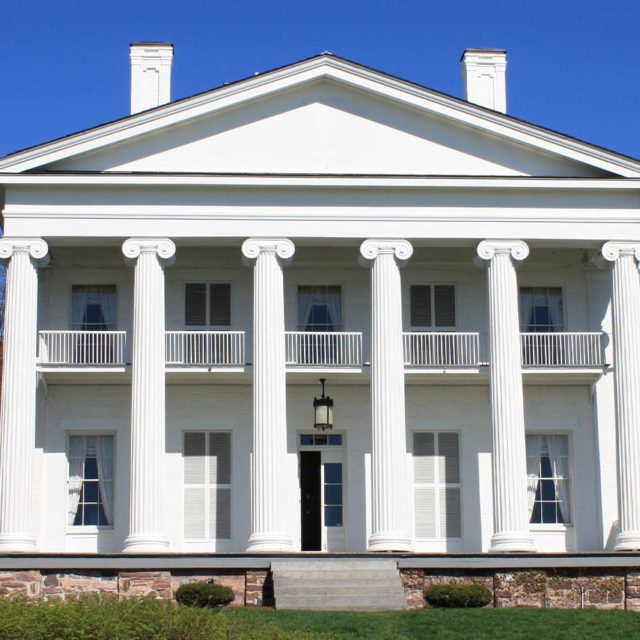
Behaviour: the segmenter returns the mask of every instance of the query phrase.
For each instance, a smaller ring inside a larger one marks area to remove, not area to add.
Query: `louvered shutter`
[[[230,313],[230,308],[231,288],[230,284],[210,284],[210,325],[217,326],[230,326],[231,322]]]
[[[414,468],[415,490],[415,516],[416,538],[434,538],[436,534],[436,506],[434,481],[435,477],[434,468],[435,454],[435,433],[414,433]]]
[[[434,292],[435,327],[454,327],[456,322],[455,305],[455,287],[452,285],[434,285]]]
[[[231,434],[227,432],[211,432],[209,435],[209,470],[210,468],[209,481],[210,484],[229,484],[231,479],[230,460],[230,442]]]
[[[231,533],[231,434],[227,432],[212,432],[208,434],[209,440],[209,537],[219,539],[230,539]]]
[[[206,284],[200,283],[187,283],[185,286],[185,326],[202,326],[206,325]]]
[[[411,327],[431,327],[431,285],[412,285],[410,288],[410,305]]]
[[[439,486],[439,508],[440,538],[456,538],[461,536],[461,522],[460,488],[450,485],[460,484],[459,459],[459,438],[457,433],[446,432],[438,434],[438,464]]]
[[[193,432],[184,434],[184,539],[206,539],[206,466],[205,433]]]

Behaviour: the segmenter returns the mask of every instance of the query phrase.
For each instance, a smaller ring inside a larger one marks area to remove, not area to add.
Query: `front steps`
[[[298,560],[274,561],[271,565],[276,609],[323,610],[396,610],[407,609],[406,600],[396,560],[390,559],[330,559],[315,558]]]

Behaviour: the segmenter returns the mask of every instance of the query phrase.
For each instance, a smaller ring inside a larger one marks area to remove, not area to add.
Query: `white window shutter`
[[[415,514],[416,538],[436,538],[436,514],[435,487],[431,486],[415,486]]]
[[[185,484],[205,484],[205,463],[206,459],[205,442],[205,433],[199,432],[187,432],[184,436],[184,480]]]
[[[446,433],[439,433],[438,438],[438,453],[439,475],[439,480],[441,484],[460,483],[459,470],[459,450],[458,433],[448,432]]]
[[[185,487],[184,494],[184,535],[185,539],[202,539],[206,538],[206,522],[205,499],[206,491],[204,487]]]
[[[209,500],[209,537],[217,539],[229,539],[231,531],[230,520],[230,488],[226,487],[210,487]]]
[[[231,434],[227,432],[212,432],[208,434],[209,436],[209,484],[229,484],[231,480],[230,457],[230,440]]]
[[[435,434],[426,432],[418,432],[414,434],[414,470],[416,483],[431,483],[435,482],[434,469],[435,441]]]
[[[457,538],[461,537],[461,529],[460,488],[446,487],[441,486],[439,490],[440,492],[440,537],[445,538]]]

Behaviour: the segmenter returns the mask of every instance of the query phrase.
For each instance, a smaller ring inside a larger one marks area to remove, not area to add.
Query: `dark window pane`
[[[98,482],[93,482],[89,481],[83,483],[84,495],[84,502],[99,502],[99,491]]]
[[[210,284],[210,325],[219,326],[228,326],[231,324],[230,317],[230,297],[231,289],[230,284]]]
[[[330,434],[329,437],[329,445],[341,445],[342,443],[342,435],[340,434]]]
[[[544,523],[556,523],[556,503],[552,502],[542,502],[542,515]]]
[[[313,435],[309,434],[302,434],[300,437],[300,444],[304,446],[313,445]]]
[[[342,526],[342,506],[326,506],[324,512],[325,510],[325,526],[330,527]]]
[[[341,484],[342,480],[342,463],[324,463],[324,479],[325,483]]]
[[[98,504],[85,504],[84,507],[84,525],[98,525]]]
[[[540,481],[541,491],[541,496],[543,501],[552,501],[556,500],[555,484],[553,480],[549,479]]]
[[[453,285],[436,285],[434,288],[435,327],[453,327],[455,324],[455,289]]]
[[[187,283],[185,286],[185,324],[188,326],[201,326],[206,324],[206,285],[201,283]]]
[[[314,439],[315,445],[322,446],[327,445],[328,441],[328,435],[326,434],[316,434]]]
[[[541,469],[541,478],[552,478],[553,474],[550,459],[547,455],[541,457],[540,465]]]
[[[102,504],[99,505],[98,518],[98,525],[101,526],[107,526],[111,524],[107,521],[107,520]]]
[[[325,485],[325,505],[342,505],[342,484],[337,484],[335,485]]]
[[[536,524],[542,523],[542,511],[540,502],[535,502],[530,522]]]
[[[431,326],[431,287],[428,285],[412,285],[410,288],[410,305],[411,327],[427,327]]]
[[[97,461],[95,457],[88,457],[85,461],[84,479],[98,479],[98,474]]]

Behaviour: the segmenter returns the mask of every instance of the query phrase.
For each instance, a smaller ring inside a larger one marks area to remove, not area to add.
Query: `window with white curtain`
[[[116,307],[116,285],[72,285],[71,329],[89,331],[105,331],[114,330],[117,324]]]
[[[415,508],[415,534],[417,539],[448,539],[461,537],[461,498],[459,444],[459,436],[457,432],[413,432],[413,443]]]
[[[570,524],[572,519],[571,514],[571,480],[570,476],[568,436],[555,434],[526,434],[528,508],[531,524]]]
[[[231,538],[231,432],[207,431],[197,432],[184,432],[183,460],[184,464],[184,540],[222,540]]]
[[[114,470],[114,435],[71,435],[68,439],[68,515],[67,522],[69,526],[113,526]]]
[[[298,331],[330,332],[342,330],[342,317],[341,286],[298,286]]]
[[[520,287],[519,305],[521,330],[525,332],[559,332],[564,331],[564,316],[562,287]]]
[[[412,330],[430,330],[455,329],[456,322],[455,291],[454,285],[438,284],[417,284],[410,286],[410,321]]]

